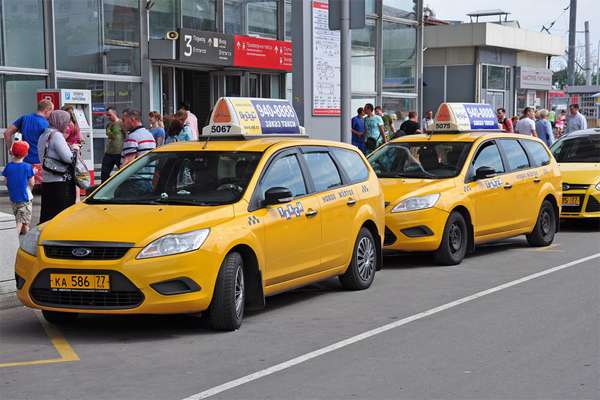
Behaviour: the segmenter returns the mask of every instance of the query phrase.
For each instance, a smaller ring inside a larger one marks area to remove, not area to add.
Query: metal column
[[[341,26],[340,30],[341,64],[340,74],[341,82],[341,100],[340,141],[347,143],[351,143],[351,133],[350,129],[351,113],[351,45],[350,22],[350,1],[341,1]]]

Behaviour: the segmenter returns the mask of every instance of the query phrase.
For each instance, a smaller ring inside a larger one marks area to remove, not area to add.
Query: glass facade
[[[2,50],[0,57],[0,65],[17,67],[38,68],[45,68],[45,63],[43,9],[42,0],[17,0],[15,1],[4,1],[0,2],[0,22],[2,35],[0,35]]]
[[[383,50],[382,54],[383,70],[383,92],[399,92],[410,93],[416,91],[416,57],[417,53],[416,44],[416,27],[393,22],[383,21]]]
[[[175,31],[178,25],[178,8],[179,0],[162,0],[155,3],[153,7],[150,9],[149,16],[149,30],[150,38],[155,39],[160,39],[164,38],[166,33],[170,31]]]
[[[185,28],[204,31],[216,31],[216,0],[182,0],[182,26]]]
[[[275,39],[278,38],[278,5],[279,1],[251,0],[224,0],[224,15],[225,33],[234,34],[247,34],[253,36],[258,36]]]
[[[351,75],[356,78],[352,80],[352,90],[358,92],[372,92],[376,90],[375,84],[376,76],[376,21],[368,18],[365,28],[361,29],[355,29],[351,31],[352,39],[352,62]]]

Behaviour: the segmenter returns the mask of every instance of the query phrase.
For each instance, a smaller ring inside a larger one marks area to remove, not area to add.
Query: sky
[[[540,32],[542,26],[548,27],[552,21],[557,21],[551,30],[552,34],[562,36],[568,46],[569,9],[563,13],[563,9],[571,4],[569,0],[478,0],[424,0],[424,4],[434,10],[436,18],[469,22],[469,17],[465,14],[478,10],[502,9],[503,11],[510,12],[509,19],[518,20],[521,28]],[[590,38],[592,50],[592,64],[596,65],[598,44],[600,40],[600,0],[577,0],[577,30],[583,32],[577,34],[577,51],[581,53],[583,59],[584,47],[584,21],[588,20],[590,24]],[[553,57],[553,69],[557,69],[562,64],[566,65],[566,58],[562,60]]]

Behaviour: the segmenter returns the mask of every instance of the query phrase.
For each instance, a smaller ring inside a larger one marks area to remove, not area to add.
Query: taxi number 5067
[[[213,125],[211,128],[211,133],[229,133],[231,130],[231,126],[223,125]]]

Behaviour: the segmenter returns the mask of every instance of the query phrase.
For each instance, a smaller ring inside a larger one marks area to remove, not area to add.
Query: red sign
[[[38,103],[43,100],[49,100],[53,103],[54,109],[59,109],[60,107],[60,94],[58,90],[41,90],[37,92],[37,101]]]
[[[267,69],[280,70],[292,72],[292,47],[291,42],[287,41],[274,40],[237,35],[234,35],[234,66]]]
[[[566,93],[563,91],[552,91],[552,90],[548,92],[548,97],[553,98],[561,98],[566,97]]]

